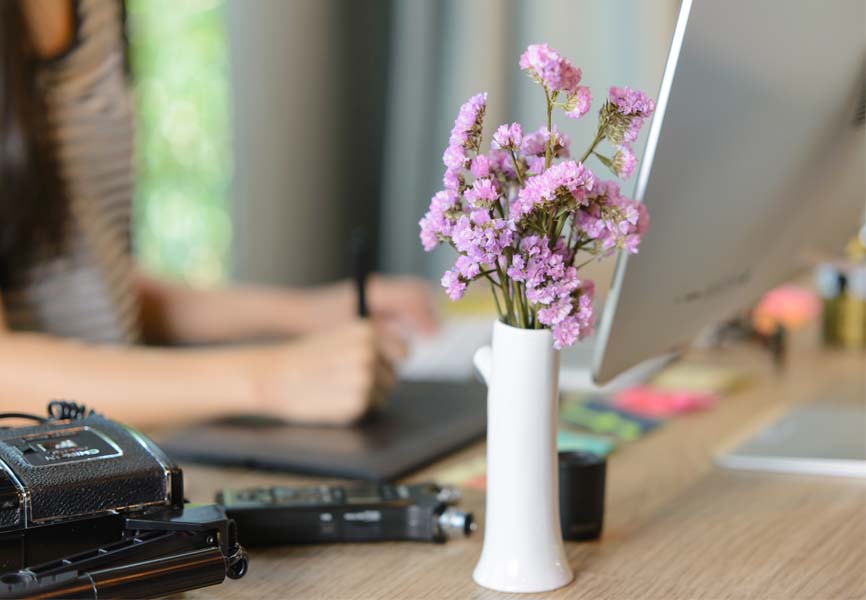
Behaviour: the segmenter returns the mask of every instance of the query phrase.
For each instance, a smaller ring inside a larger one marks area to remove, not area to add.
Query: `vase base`
[[[551,591],[565,586],[573,581],[574,576],[568,565],[552,565],[543,572],[516,574],[509,573],[506,565],[489,568],[477,566],[473,574],[473,579],[479,585],[496,591],[514,593],[537,593]]]

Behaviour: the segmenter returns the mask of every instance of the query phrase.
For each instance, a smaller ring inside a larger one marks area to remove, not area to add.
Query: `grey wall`
[[[576,150],[586,146],[596,131],[594,117],[610,85],[630,85],[654,95],[659,87],[680,0],[501,0],[403,0],[395,4],[384,183],[381,264],[389,271],[422,273],[436,279],[455,259],[449,248],[439,248],[430,255],[424,253],[418,241],[418,223],[432,195],[441,188],[442,156],[459,105],[476,92],[489,92],[484,138],[486,146],[496,126],[515,119],[531,130],[543,124],[545,107],[542,91],[518,69],[519,54],[531,43],[547,42],[583,68],[583,82],[593,88],[593,112],[576,122],[559,115],[556,124],[571,137]],[[640,139],[635,149],[643,147]]]
[[[486,140],[497,124],[516,119],[533,128],[543,120],[543,100],[539,91],[517,68],[519,53],[530,43],[546,41],[583,67],[584,81],[593,87],[596,109],[610,84],[629,85],[656,93],[672,33],[679,0],[372,0],[229,0],[228,23],[231,63],[235,172],[235,275],[244,280],[299,284],[328,280],[346,272],[346,237],[361,224],[378,244],[378,266],[386,271],[421,273],[436,278],[453,258],[447,248],[427,256],[419,246],[417,223],[431,197],[441,186],[441,158],[458,106],[475,92],[489,92]],[[559,124],[580,148],[595,128],[592,113],[577,123],[561,118]]]
[[[276,283],[301,284],[330,280],[347,272],[347,238],[350,231],[359,226],[369,230],[375,244],[385,89],[389,36],[389,2],[376,0],[360,3],[331,0],[230,0],[228,4],[228,32],[230,51],[234,161],[234,275],[240,280]]]

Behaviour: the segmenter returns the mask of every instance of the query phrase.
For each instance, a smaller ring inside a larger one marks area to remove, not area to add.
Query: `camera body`
[[[0,598],[133,597],[164,595],[220,583],[227,577],[240,578],[247,570],[247,556],[237,541],[237,529],[219,505],[192,505],[184,503],[182,470],[149,439],[135,430],[82,408],[69,418],[50,416],[37,425],[0,429]]]
[[[23,568],[110,541],[118,538],[121,515],[150,509],[181,508],[183,504],[183,481],[181,469],[166,457],[154,443],[134,430],[95,414],[80,419],[54,420],[32,426],[0,430],[0,571]],[[46,536],[50,537],[51,543],[43,543]]]

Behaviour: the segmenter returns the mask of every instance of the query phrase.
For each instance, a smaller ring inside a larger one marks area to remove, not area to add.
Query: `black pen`
[[[369,316],[366,294],[366,284],[370,268],[369,253],[369,246],[367,238],[363,231],[357,229],[352,238],[352,247],[355,287],[356,285],[358,316],[364,318]]]

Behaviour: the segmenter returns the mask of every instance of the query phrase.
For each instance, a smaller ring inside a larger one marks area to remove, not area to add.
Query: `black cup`
[[[575,451],[571,452],[560,452],[558,456],[560,517],[563,539],[572,541],[597,539],[601,534],[603,525],[606,477],[606,459],[588,452]]]

